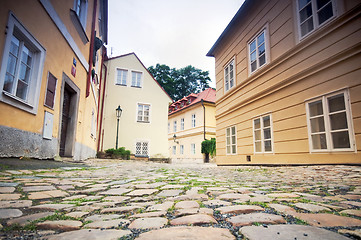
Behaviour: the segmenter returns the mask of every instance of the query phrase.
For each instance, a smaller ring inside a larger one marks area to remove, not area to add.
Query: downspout
[[[99,0],[94,0],[93,13],[91,31],[90,49],[89,56],[89,66],[87,79],[86,88],[86,98],[89,96],[90,92],[90,88],[92,71],[93,55],[94,47],[95,29],[95,25],[97,9],[97,1]]]
[[[99,127],[99,135],[97,147],[97,151],[99,151],[100,147],[100,137],[102,130],[102,124],[104,109],[105,90],[106,88],[107,71],[107,67],[106,67],[103,62],[102,67],[103,68],[104,66],[104,80],[102,97],[101,106],[100,118]],[[104,133],[102,134],[102,138],[103,140]],[[100,107],[100,103],[99,101],[99,105]]]
[[[204,119],[203,130],[204,140],[207,140],[205,136],[206,135],[205,124],[206,120],[205,119],[205,108],[203,99],[201,99],[201,103],[203,108],[204,115]]]

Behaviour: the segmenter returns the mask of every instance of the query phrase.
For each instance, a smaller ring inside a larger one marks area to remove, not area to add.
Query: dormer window
[[[191,99],[188,99],[187,104],[190,104],[191,103]]]

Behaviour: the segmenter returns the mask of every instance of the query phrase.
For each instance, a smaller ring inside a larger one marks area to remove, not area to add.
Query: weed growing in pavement
[[[264,202],[251,202],[251,205],[256,205],[260,206],[264,208],[268,208],[268,204]]]
[[[90,220],[87,221],[85,221],[82,223],[82,227],[86,225],[87,224],[94,222]]]
[[[308,199],[302,198],[297,198],[298,202],[303,203],[313,203],[313,201]]]
[[[12,225],[3,227],[1,230],[1,231],[8,232],[23,230],[23,226],[22,228],[19,224],[14,224]]]
[[[302,225],[310,225],[308,223],[296,217],[295,218],[295,224]]]
[[[197,200],[197,204],[198,203],[200,208],[206,208],[205,204],[199,200]]]

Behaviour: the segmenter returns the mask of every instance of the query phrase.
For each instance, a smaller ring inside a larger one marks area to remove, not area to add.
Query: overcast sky
[[[242,4],[244,0],[109,0],[108,55],[116,56],[132,52],[135,52],[146,67],[154,66],[158,63],[167,65],[172,68],[180,68],[191,65],[204,71],[209,71],[209,75],[212,80],[211,86],[215,88],[214,58],[205,56],[233,17]]]

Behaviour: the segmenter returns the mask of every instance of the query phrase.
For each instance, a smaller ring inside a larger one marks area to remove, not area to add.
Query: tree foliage
[[[208,71],[203,71],[194,67],[190,65],[186,67],[180,69],[170,68],[169,66],[162,64],[156,64],[156,67],[150,66],[148,70],[169,95],[175,101],[187,96],[192,93],[197,93],[206,89],[209,88],[209,84],[210,80]]]
[[[216,153],[216,140],[217,139],[213,138],[210,140],[204,140],[201,144],[201,153],[209,154],[213,157]]]

